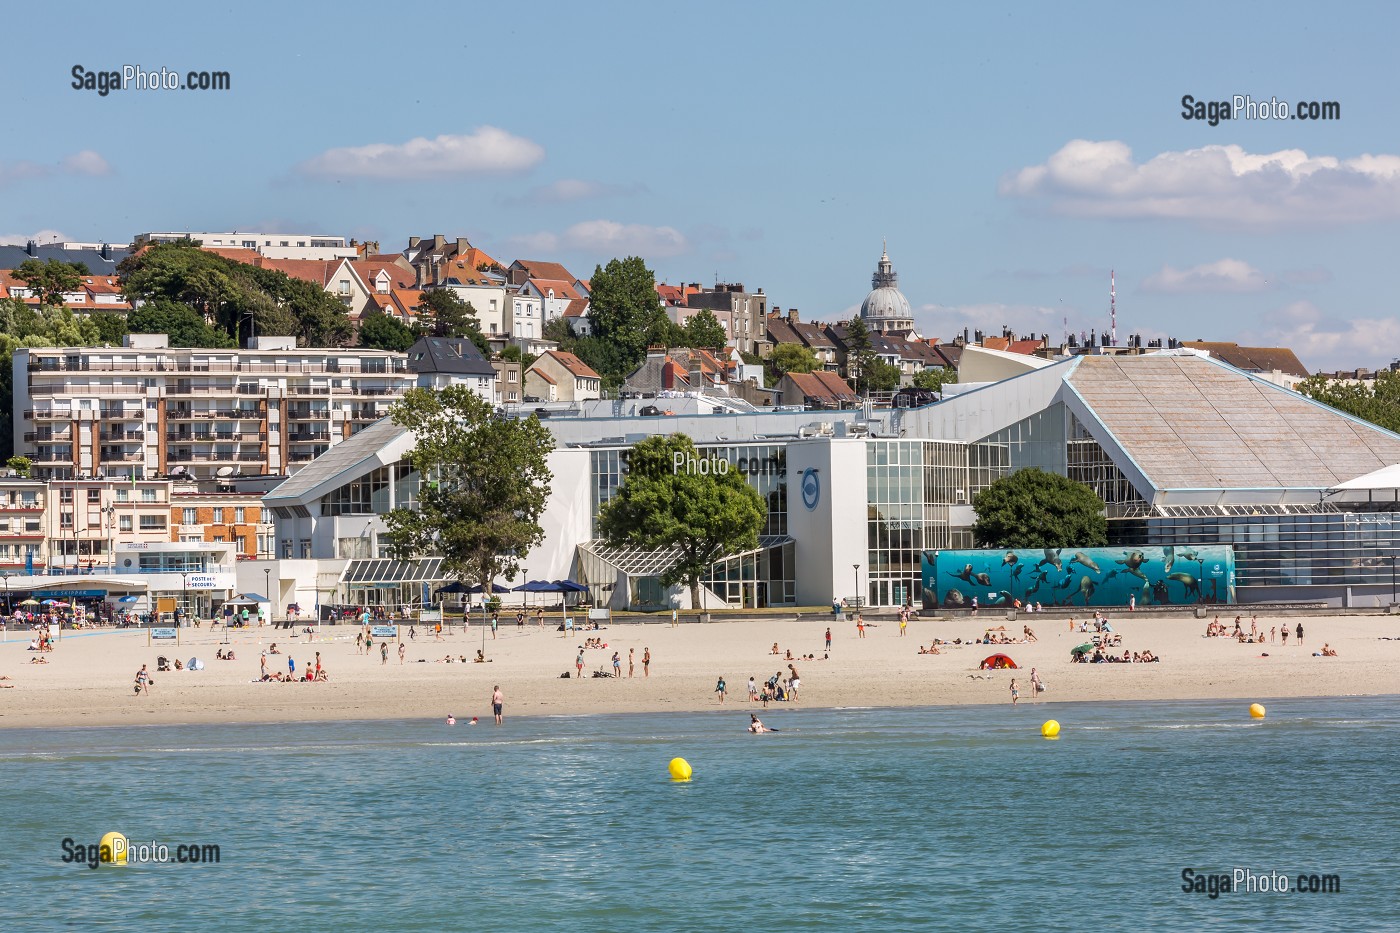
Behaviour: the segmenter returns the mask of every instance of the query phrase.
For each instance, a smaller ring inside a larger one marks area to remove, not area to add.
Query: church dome
[[[862,304],[860,314],[869,330],[883,333],[913,330],[912,310],[909,302],[897,286],[897,275],[894,271],[886,250],[882,250],[882,256],[872,279],[872,288]]]

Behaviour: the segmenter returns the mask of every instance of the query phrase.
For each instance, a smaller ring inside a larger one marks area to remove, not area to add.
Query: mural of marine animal
[[[961,572],[947,572],[949,576],[953,576],[966,582],[972,582],[972,578],[973,564],[967,564]]]
[[[1002,565],[1017,564],[1018,558],[1014,551],[1007,551],[1002,560]]]
[[[1147,580],[1146,575],[1140,569],[1146,558],[1142,551],[1125,552],[1125,557],[1114,562],[1125,566],[1123,572],[1133,575],[1145,581]],[[1118,571],[1113,571],[1110,575]]]
[[[1071,567],[1076,563],[1089,570],[1095,573],[1100,573],[1100,569],[1097,564],[1082,552],[1076,552],[1070,562]]]
[[[951,588],[945,592],[944,601],[944,605],[948,607],[962,607],[965,603],[964,596],[960,590],[956,588]]]
[[[1073,583],[1074,577],[1072,573],[1066,575],[1060,583],[1054,585],[1053,589],[1058,590],[1062,590],[1069,589]]]
[[[1079,583],[1079,589],[1080,593],[1084,598],[1084,605],[1087,607],[1096,587],[1094,581],[1086,575],[1081,577]]]
[[[991,586],[991,580],[989,574],[984,572],[973,575],[974,580],[981,585],[986,586]]]
[[[1044,548],[1044,558],[1035,565],[1038,571],[1042,566],[1049,565],[1053,567],[1056,571],[1062,570],[1062,564],[1060,556],[1060,549],[1052,548]]]
[[[1182,583],[1185,589],[1183,599],[1188,600],[1194,594],[1198,602],[1202,595],[1200,589],[1199,580],[1190,574],[1182,572],[1177,572],[1167,575],[1167,579]]]
[[[1163,551],[1164,573],[1171,573],[1175,559],[1174,546],[1164,546]]]

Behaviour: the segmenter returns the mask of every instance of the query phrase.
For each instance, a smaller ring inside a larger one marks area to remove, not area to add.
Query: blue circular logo
[[[801,478],[801,493],[804,506],[810,511],[816,508],[820,499],[820,481],[815,468],[808,468],[803,471]]]

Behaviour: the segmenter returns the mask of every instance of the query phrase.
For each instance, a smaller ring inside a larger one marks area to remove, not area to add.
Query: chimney
[[[438,234],[433,236],[433,247],[434,251],[438,250],[446,245],[446,239],[444,235]]]
[[[797,307],[793,307],[788,310],[787,319],[788,323],[795,325],[801,323]]]
[[[104,243],[101,248],[100,251],[101,258],[105,260],[111,260],[112,256],[112,253],[110,244]]]
[[[467,239],[460,237],[456,239],[456,256],[462,256],[470,249],[470,245]]]
[[[415,236],[409,236],[408,247],[411,250],[415,249],[419,246],[421,239]]]
[[[28,255],[32,257],[37,257],[37,244],[33,239],[27,241],[25,250]]]

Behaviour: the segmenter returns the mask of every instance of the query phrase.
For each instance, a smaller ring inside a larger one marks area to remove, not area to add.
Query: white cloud
[[[62,170],[70,174],[92,176],[105,176],[111,174],[111,168],[105,159],[99,154],[92,150],[84,150],[67,157],[61,161]]]
[[[546,253],[560,249],[613,256],[636,255],[646,258],[658,258],[675,256],[690,250],[690,243],[681,232],[669,226],[651,226],[639,224],[626,224],[602,219],[576,223],[560,234],[545,232],[520,235],[509,238],[508,244],[518,252]]]
[[[297,168],[303,175],[384,179],[423,179],[478,174],[505,173],[527,169],[539,163],[544,157],[544,150],[539,144],[495,127],[483,126],[466,135],[441,135],[432,139],[418,137],[401,144],[375,143],[361,146],[330,149],[300,164]]]
[[[0,186],[17,181],[43,178],[57,175],[102,176],[111,174],[111,168],[105,159],[98,153],[92,150],[83,150],[61,158],[57,163],[49,164],[26,160],[4,163],[0,163]]]
[[[39,244],[59,242],[64,242],[69,239],[65,234],[59,231],[50,229],[44,229],[30,234],[0,234],[0,245],[15,245],[24,246],[31,240]]]
[[[1330,314],[1308,301],[1298,301],[1264,315],[1256,327],[1234,338],[1243,345],[1280,346],[1291,348],[1310,371],[1382,367],[1390,363],[1400,342],[1400,319],[1388,316],[1345,318]]]
[[[1043,164],[1022,168],[1003,177],[998,188],[1002,196],[1044,200],[1054,212],[1067,215],[1119,219],[1177,219],[1211,226],[1262,227],[1281,225],[1334,225],[1400,218],[1400,155],[1368,154],[1345,160],[1332,156],[1311,156],[1297,149],[1254,155],[1235,145],[1210,145],[1198,149],[1162,152],[1145,162],[1135,162],[1130,148],[1121,141],[1096,141],[1077,139],[1066,144]]]
[[[577,179],[560,179],[548,184],[534,187],[518,198],[510,198],[505,201],[511,205],[547,205],[610,197],[621,197],[644,193],[648,189],[642,184],[615,184]]]
[[[1145,279],[1142,286],[1145,292],[1168,294],[1235,293],[1259,292],[1270,287],[1264,274],[1247,263],[1240,260],[1226,258],[1213,262],[1182,269],[1163,264],[1162,268]]]

